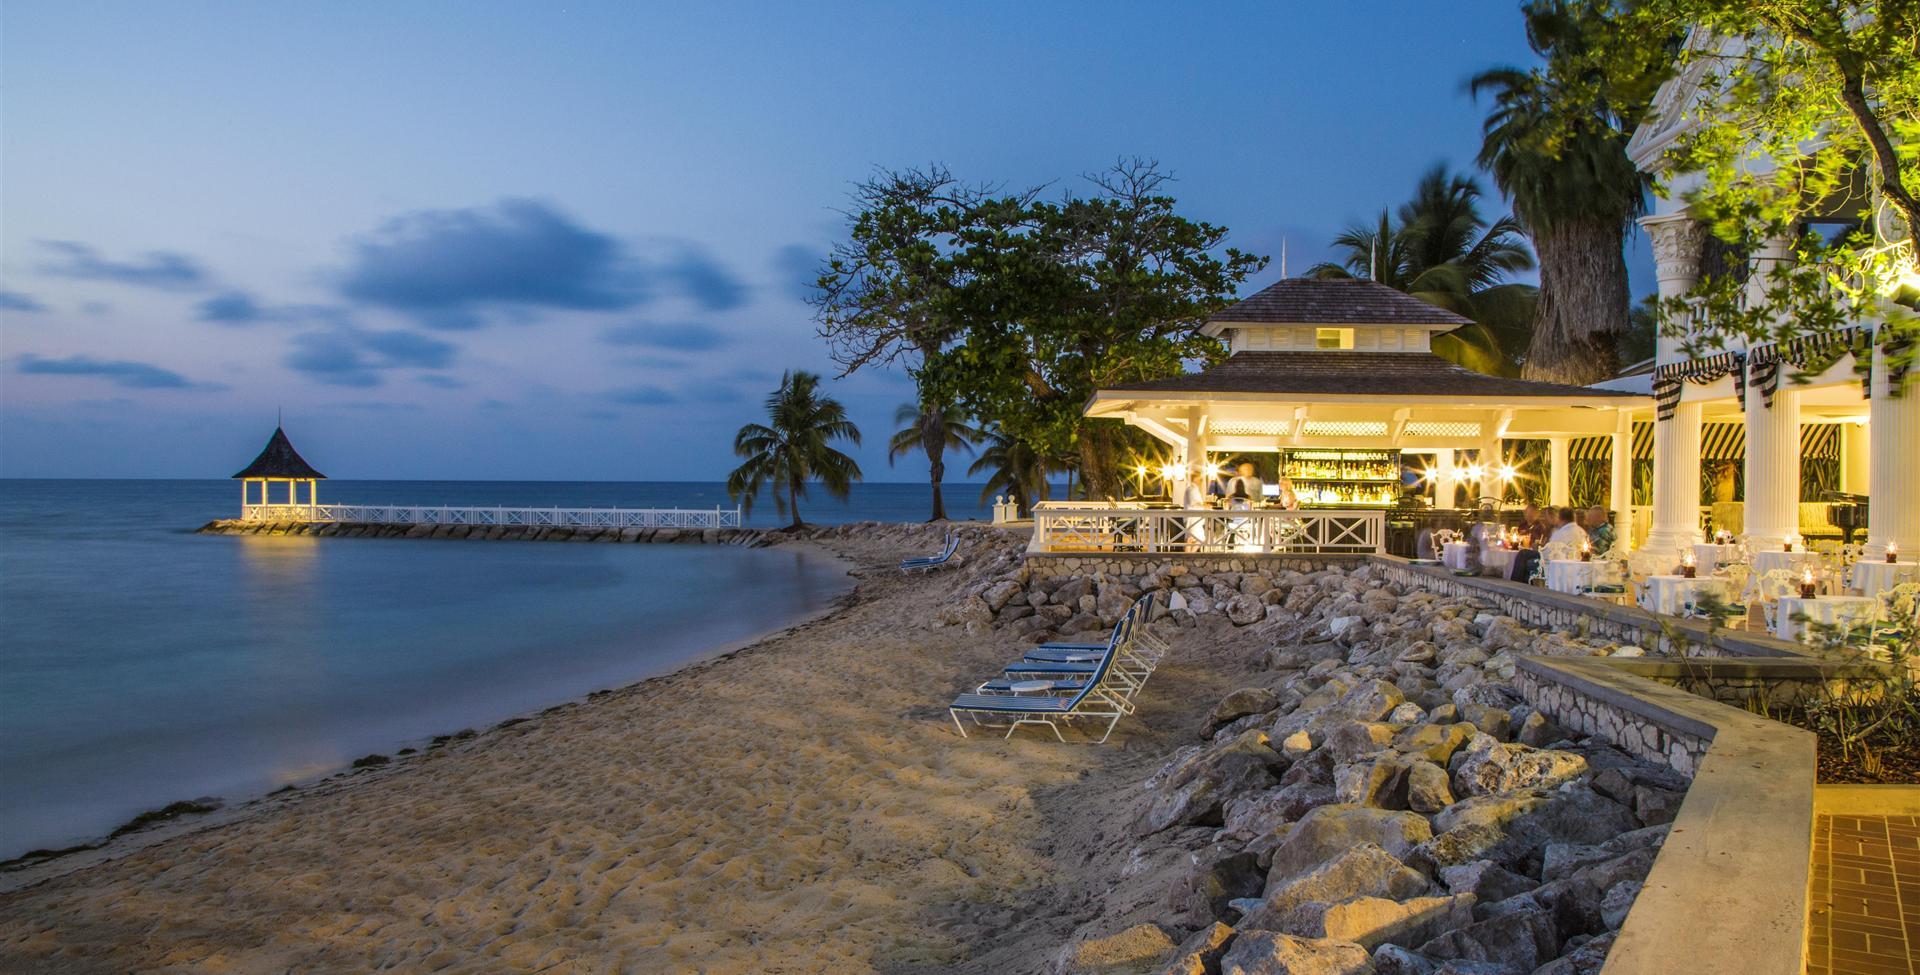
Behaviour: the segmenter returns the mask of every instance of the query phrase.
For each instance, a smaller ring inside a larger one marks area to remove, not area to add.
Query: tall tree
[[[766,398],[767,422],[742,425],[735,438],[734,452],[745,461],[728,476],[728,495],[749,510],[762,487],[767,486],[782,517],[791,512],[791,529],[802,525],[798,500],[806,496],[807,482],[817,480],[834,499],[847,499],[851,482],[863,477],[855,460],[831,446],[836,439],[860,443],[860,433],[838,401],[819,392],[820,376],[803,370],[784,373],[780,386]]]
[[[1593,72],[1591,55],[1612,28],[1608,0],[1529,0],[1522,4],[1529,44],[1545,63],[1536,68],[1499,67],[1474,76],[1469,90],[1492,98],[1478,161],[1489,171],[1531,237],[1539,259],[1541,284],[1524,376],[1581,385],[1611,378],[1619,334],[1627,328],[1630,303],[1623,247],[1633,220],[1644,212],[1648,182],[1626,154],[1627,141],[1648,110],[1659,83],[1672,73],[1672,49],[1662,45],[1643,46],[1605,72]]]
[[[899,457],[918,451],[928,456],[932,496],[933,512],[929,520],[937,521],[947,519],[942,492],[942,482],[945,470],[944,455],[949,449],[970,452],[981,436],[980,431],[964,422],[960,414],[949,407],[926,408],[918,403],[902,404],[896,411],[895,420],[898,428],[889,443],[888,460],[890,465]],[[928,444],[938,444],[938,449],[928,450]]]
[[[1050,488],[1048,478],[1051,468],[1046,459],[1025,442],[1012,437],[996,426],[989,425],[981,431],[984,446],[969,469],[969,475],[989,474],[980,496],[982,506],[995,495],[1009,495],[1021,510],[1030,511],[1034,502],[1048,499]]]
[[[1351,226],[1332,242],[1342,261],[1317,265],[1306,272],[1313,277],[1365,277],[1472,319],[1476,324],[1436,337],[1434,351],[1462,365],[1489,373],[1517,374],[1524,359],[1537,292],[1533,286],[1508,280],[1514,274],[1534,267],[1519,224],[1507,215],[1490,220],[1478,208],[1482,192],[1475,180],[1437,165],[1421,176],[1413,196],[1392,215],[1383,210],[1374,224]]]

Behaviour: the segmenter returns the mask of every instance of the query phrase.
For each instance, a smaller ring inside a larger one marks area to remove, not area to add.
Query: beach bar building
[[[317,482],[326,478],[308,463],[295,449],[281,427],[277,426],[263,450],[249,465],[232,476],[242,482],[242,518],[253,518],[255,510],[271,508],[281,513],[284,518],[298,517],[301,508],[310,509],[317,507]],[[270,486],[281,483],[286,484],[284,502],[274,502],[270,497]],[[307,488],[306,502],[300,503],[298,489],[303,483]]]

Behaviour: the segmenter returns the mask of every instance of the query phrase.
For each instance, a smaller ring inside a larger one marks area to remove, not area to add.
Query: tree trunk
[[[797,479],[789,481],[789,504],[792,518],[791,529],[800,529],[803,525],[798,506],[798,499],[800,483]]]
[[[1080,453],[1082,461],[1080,474],[1087,500],[1099,500],[1119,497],[1124,490],[1123,479],[1115,466],[1113,437],[1110,430],[1102,426],[1089,424],[1083,431],[1080,444]]]
[[[945,411],[938,407],[922,405],[921,438],[923,450],[929,459],[932,502],[931,522],[947,519],[941,487],[944,474],[944,452],[946,437],[946,422]]]
[[[1617,337],[1628,328],[1630,303],[1627,274],[1623,255],[1624,225],[1596,220],[1562,223],[1532,236],[1538,254],[1541,280],[1534,320],[1534,330],[1521,376],[1527,379],[1583,386],[1615,377],[1618,370]]]

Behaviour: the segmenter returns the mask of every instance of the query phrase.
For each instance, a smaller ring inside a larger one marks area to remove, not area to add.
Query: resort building
[[[255,509],[276,509],[290,515],[302,508],[311,509],[317,506],[317,481],[327,478],[311,466],[295,449],[281,427],[277,426],[263,450],[250,464],[231,477],[242,481],[242,518],[251,518]],[[276,502],[269,495],[270,486],[278,483],[286,484],[284,501]],[[300,502],[298,487],[303,484],[307,487],[306,501]],[[254,495],[256,484],[258,491],[257,501]]]

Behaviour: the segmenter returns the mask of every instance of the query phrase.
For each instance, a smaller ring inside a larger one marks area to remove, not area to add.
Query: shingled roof
[[[1103,389],[1103,393],[1160,393],[1164,394],[1245,393],[1324,395],[1332,394],[1487,397],[1497,399],[1539,397],[1596,397],[1643,398],[1642,394],[1493,376],[1469,370],[1430,353],[1330,351],[1239,352],[1220,364],[1197,373]]]
[[[1269,324],[1370,325],[1459,328],[1471,320],[1376,282],[1354,279],[1326,279],[1286,278],[1220,311],[1209,320],[1210,326],[1244,323]]]
[[[277,428],[263,450],[250,465],[234,475],[233,479],[261,478],[312,479],[327,479],[324,475],[316,470],[298,454],[281,428]]]

